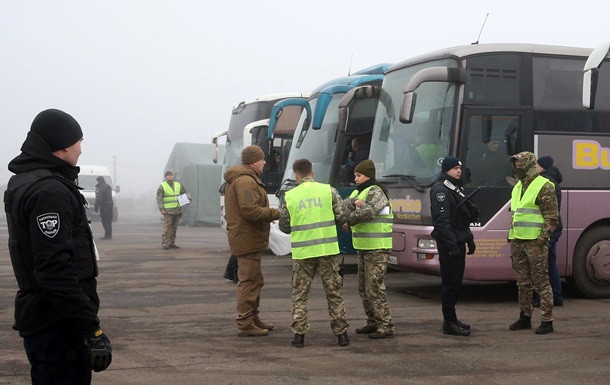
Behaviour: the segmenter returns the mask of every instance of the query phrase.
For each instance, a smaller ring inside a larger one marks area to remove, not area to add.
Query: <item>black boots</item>
[[[521,311],[519,320],[518,320],[509,326],[510,331],[511,330],[518,330],[531,329],[532,325],[531,324],[531,317],[529,317],[525,316],[523,312],[522,313]]]
[[[302,334],[294,334],[294,337],[291,343],[292,346],[298,348],[303,348],[304,346],[304,335]]]
[[[469,336],[470,334],[470,330],[462,327],[457,324],[459,323],[449,321],[445,321],[444,320],[442,330],[443,328],[443,333],[446,334],[458,336]]]
[[[347,333],[348,332],[345,332],[339,335],[338,336],[338,344],[341,346],[345,346],[349,345],[349,339]]]
[[[361,328],[358,328],[355,330],[357,334],[371,334],[377,331],[377,327],[373,325],[368,325],[368,324]]]
[[[548,334],[553,332],[553,322],[551,321],[542,321],[540,325],[535,331],[536,334]]]

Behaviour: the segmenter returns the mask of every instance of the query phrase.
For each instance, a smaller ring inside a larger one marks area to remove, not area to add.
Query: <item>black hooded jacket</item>
[[[559,210],[561,210],[561,189],[560,185],[563,181],[563,177],[560,171],[555,166],[551,166],[550,168],[543,171],[540,175],[548,179],[554,183],[555,191]],[[559,215],[557,227],[554,231],[560,231],[563,229],[562,225],[561,216]]]
[[[84,207],[86,202],[75,183],[79,169],[52,154],[46,142],[37,133],[29,132],[21,149],[22,153],[9,163],[8,169],[16,174],[9,181],[4,198],[9,231],[9,249],[19,289],[15,301],[15,327],[23,338],[55,324],[62,324],[86,335],[99,328],[98,312],[99,300],[96,290],[97,267],[94,244]]]

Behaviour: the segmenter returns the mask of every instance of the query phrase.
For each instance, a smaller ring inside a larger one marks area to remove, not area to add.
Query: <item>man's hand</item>
[[[476,245],[474,241],[475,240],[469,240],[467,243],[467,245],[468,249],[467,254],[470,255],[474,254],[476,250]]]
[[[365,201],[363,200],[358,199],[354,201],[354,204],[356,208],[360,208],[364,205]]]
[[[98,329],[91,338],[87,338],[84,342],[90,354],[90,364],[93,371],[98,372],[105,370],[111,364],[112,358],[112,348],[108,338],[101,329]]]
[[[348,223],[344,223],[342,226],[343,231],[347,233],[349,232],[349,227]]]

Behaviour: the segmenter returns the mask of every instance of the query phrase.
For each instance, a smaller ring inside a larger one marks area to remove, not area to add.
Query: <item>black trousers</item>
[[[100,207],[100,217],[105,233],[105,237],[112,237],[112,225],[113,211],[113,207],[111,206],[104,206]]]
[[[442,287],[441,291],[442,311],[444,320],[450,322],[455,322],[457,319],[455,307],[459,297],[461,289],[465,266],[465,260],[466,248],[465,243],[458,243],[458,247],[460,252],[458,256],[449,256],[449,249],[447,245],[439,241],[437,247],[439,253],[441,280]]]
[[[91,383],[92,375],[90,367],[90,357],[84,342],[84,336],[71,330],[71,328],[59,326],[52,326],[24,339],[24,347],[31,366],[31,379],[33,385],[85,385]]]

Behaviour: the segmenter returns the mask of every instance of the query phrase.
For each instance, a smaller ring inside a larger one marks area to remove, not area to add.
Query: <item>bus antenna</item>
[[[350,59],[350,62],[348,70],[348,75],[346,76],[351,76],[351,70],[353,59],[353,52]]]
[[[476,42],[472,43],[472,45],[476,45],[479,44],[480,37],[482,33],[484,27],[487,19],[489,15],[489,13],[487,13],[482,25],[481,29]]]

